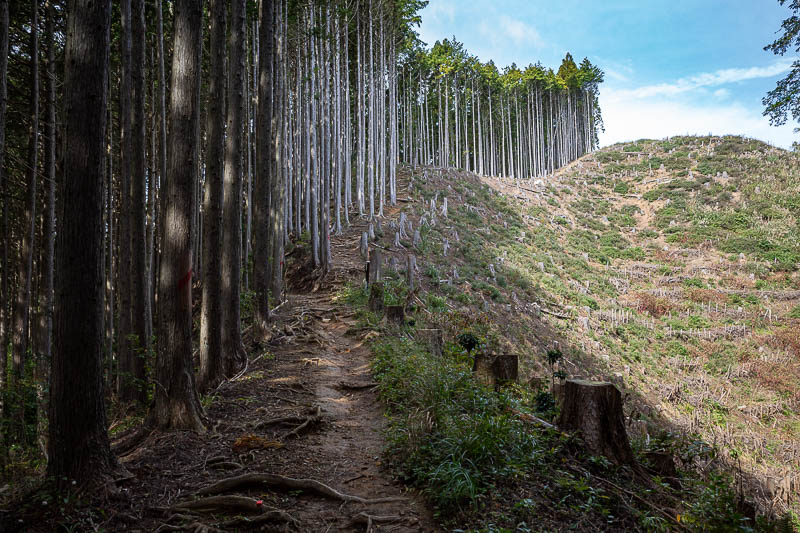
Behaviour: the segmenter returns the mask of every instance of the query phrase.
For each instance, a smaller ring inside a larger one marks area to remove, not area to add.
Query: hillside
[[[392,457],[402,476],[425,490],[444,516],[478,510],[483,530],[537,520],[545,528],[564,528],[581,508],[587,512],[584,526],[597,528],[605,515],[608,529],[687,527],[731,529],[753,511],[779,518],[797,506],[800,464],[800,293],[798,229],[800,190],[797,156],[755,141],[734,137],[682,137],[608,147],[574,162],[549,179],[531,182],[483,178],[465,172],[432,168],[413,169],[404,211],[411,224],[395,247],[400,214],[378,227],[377,242],[391,258],[389,300],[408,297],[402,278],[407,250],[416,250],[422,281],[413,322],[443,328],[448,359],[445,372],[415,341],[378,340],[376,370],[393,422]],[[674,457],[680,479],[662,479],[657,488],[633,485],[618,490],[594,481],[586,470],[571,471],[568,461],[593,461],[553,437],[520,438],[517,418],[507,412],[554,415],[547,393],[553,370],[563,377],[613,381],[625,392],[628,430],[639,458],[646,466],[657,451]],[[519,354],[522,386],[485,401],[487,411],[463,405],[477,394],[458,380],[471,367],[470,355],[457,342],[466,332],[475,336],[486,352]],[[388,331],[371,312],[362,311],[362,326]],[[363,304],[367,294],[353,285],[348,301]],[[545,353],[555,349],[564,357],[551,369]],[[644,490],[653,507],[625,494]],[[515,463],[517,456],[535,455],[537,464]],[[500,438],[501,443],[480,443],[480,430],[488,440]],[[410,238],[415,228],[420,230],[419,243]],[[551,454],[537,454],[544,441]]]

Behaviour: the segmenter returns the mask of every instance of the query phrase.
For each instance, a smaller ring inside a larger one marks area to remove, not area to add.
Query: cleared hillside
[[[800,480],[800,264],[800,180],[797,156],[755,141],[734,137],[679,137],[664,141],[645,141],[609,147],[574,162],[544,181],[481,178],[466,172],[432,168],[414,169],[401,205],[410,224],[399,236],[399,212],[377,227],[376,242],[390,258],[386,301],[412,301],[412,326],[399,337],[368,310],[361,310],[361,327],[389,334],[375,341],[376,370],[393,423],[391,457],[401,476],[425,490],[444,516],[472,516],[488,532],[494,527],[568,529],[583,515],[586,529],[752,528],[753,507],[776,518],[796,509]],[[554,415],[549,383],[568,377],[613,381],[626,394],[626,421],[638,459],[655,479],[655,486],[642,485],[623,471],[581,453],[579,445],[526,422],[525,412],[547,419]],[[481,351],[519,354],[522,386],[498,395],[477,393],[466,383],[472,355],[461,346],[465,333],[476,337]],[[435,326],[444,330],[446,362],[434,361],[414,338],[414,327]],[[423,287],[411,298],[403,281],[405,255],[416,253]],[[655,457],[672,456],[678,474],[660,472]],[[366,294],[355,285],[345,296],[354,304],[365,304]],[[551,367],[545,355],[555,349],[564,357]],[[483,401],[486,412],[464,403]]]

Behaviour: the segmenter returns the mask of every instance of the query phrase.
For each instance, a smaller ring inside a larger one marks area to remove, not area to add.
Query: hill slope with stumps
[[[367,239],[382,252],[384,304],[405,306],[407,315],[400,335],[369,303],[369,288],[354,282],[340,296],[356,308],[360,331],[373,331],[374,371],[391,420],[389,458],[401,479],[423,490],[445,524],[471,524],[475,531],[531,530],[733,530],[791,528],[797,516],[800,473],[800,160],[792,153],[741,137],[679,137],[614,145],[584,157],[544,179],[488,178],[457,170],[428,167],[409,169],[398,212],[371,227]],[[559,419],[565,385],[574,379],[613,383],[622,395],[624,424],[635,458],[634,465],[620,465],[588,450],[580,434],[549,427]],[[472,371],[483,356],[511,355],[519,361],[515,385],[496,388],[483,386]],[[430,355],[429,330],[441,331],[443,356]],[[408,255],[416,259],[416,279],[409,288]]]

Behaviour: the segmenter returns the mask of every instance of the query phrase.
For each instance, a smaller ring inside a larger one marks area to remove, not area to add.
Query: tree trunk
[[[19,441],[24,440],[24,403],[22,384],[29,338],[29,315],[31,302],[33,267],[33,255],[36,220],[35,214],[37,193],[39,118],[38,33],[38,0],[33,0],[32,5],[32,17],[30,41],[31,69],[30,128],[27,165],[27,183],[23,230],[20,251],[16,298],[13,323],[12,353],[13,409],[12,432]]]
[[[155,217],[159,232],[162,225],[163,212],[161,198],[161,187],[167,173],[167,140],[166,117],[167,113],[166,104],[166,88],[164,38],[163,25],[163,11],[162,0],[156,0],[157,16],[157,33],[158,49],[159,105],[160,142],[159,157],[159,197],[155,207],[157,212]],[[152,263],[156,271],[152,277],[154,286],[152,298],[153,304],[151,309],[155,309],[155,295],[158,289],[160,274],[160,257],[161,249],[157,235],[154,239],[154,255]]]
[[[42,233],[43,237],[41,273],[44,279],[40,288],[40,299],[39,358],[37,362],[36,375],[37,409],[41,416],[37,417],[39,426],[38,430],[39,434],[45,434],[47,404],[46,383],[49,373],[49,367],[52,356],[53,310],[54,300],[54,280],[56,220],[55,221],[56,201],[56,88],[54,26],[55,10],[52,1],[47,1],[46,35],[47,61],[46,94],[47,94],[44,145],[46,188]]]
[[[203,275],[199,354],[200,360],[198,387],[203,390],[217,385],[224,375],[222,348],[222,304],[221,300],[222,280],[221,274],[223,175],[225,66],[226,3],[222,0],[211,0],[210,9],[211,24],[210,73],[206,130],[206,175],[203,211],[203,242],[202,267]]]
[[[191,0],[177,0],[174,4],[174,35],[171,89],[168,171],[162,186],[165,207],[161,231],[162,247],[158,301],[159,347],[156,370],[155,404],[153,414],[155,424],[160,428],[201,430],[203,426],[200,417],[202,411],[196,391],[192,357],[192,257],[191,240],[197,182],[196,174],[198,154],[197,132],[199,121],[198,96],[200,88],[202,4]]]
[[[230,52],[227,121],[227,134],[225,147],[223,227],[222,280],[221,296],[223,308],[222,351],[224,359],[224,372],[226,376],[232,376],[236,367],[241,363],[246,355],[242,344],[240,310],[240,291],[242,248],[241,236],[242,232],[241,207],[242,203],[242,137],[245,75],[246,71],[246,0],[234,0],[232,6],[229,48]]]
[[[132,276],[131,245],[131,197],[130,197],[133,142],[131,107],[132,89],[131,54],[131,0],[122,0],[120,4],[121,27],[120,42],[120,49],[122,76],[120,82],[119,110],[120,116],[120,164],[119,179],[120,189],[118,237],[118,296],[117,300],[119,309],[118,332],[118,399],[122,405],[139,400],[136,382],[136,359],[134,347],[131,341],[132,323],[131,280]]]
[[[285,222],[285,189],[283,181],[282,141],[283,107],[282,103],[285,86],[281,68],[284,62],[283,45],[283,31],[273,31],[273,50],[272,97],[273,105],[270,121],[269,167],[270,171],[269,196],[270,200],[269,223],[270,227],[269,240],[268,277],[269,293],[275,305],[282,300],[283,281]],[[273,3],[272,28],[282,28],[282,0]]]
[[[273,0],[260,0],[259,55],[258,105],[256,123],[257,153],[256,175],[254,191],[253,222],[255,227],[253,269],[255,296],[255,318],[254,329],[257,339],[266,333],[269,316],[269,276],[268,272],[269,254],[269,195],[271,178],[270,151],[272,135],[272,76],[273,34],[274,30],[272,14],[274,9]]]
[[[107,432],[102,366],[103,348],[103,180],[111,2],[76,0],[70,4],[66,49],[66,76],[64,101],[66,116],[63,204],[70,209],[64,209],[59,231],[59,277],[56,303],[54,355],[50,382],[51,398],[49,410],[48,477],[64,487],[74,480],[82,485],[105,481],[121,469],[110,449]]]
[[[0,200],[2,204],[2,217],[0,221],[2,225],[2,254],[0,258],[2,265],[0,269],[0,419],[4,419],[6,406],[5,403],[7,375],[8,324],[9,310],[9,285],[8,281],[10,268],[9,259],[8,192],[8,185],[5,173],[5,132],[7,101],[7,85],[9,9],[8,0],[0,0]],[[6,453],[0,454],[0,465],[5,464],[4,459],[8,450],[4,440],[5,432],[0,430],[0,448],[5,449]]]
[[[611,383],[576,380],[567,380],[564,389],[564,399],[558,426],[566,431],[580,431],[589,451],[593,454],[602,455],[618,465],[634,465],[634,458],[625,429],[621,395],[618,389]]]
[[[130,260],[130,313],[132,341],[133,385],[134,398],[141,406],[147,402],[146,377],[146,363],[150,348],[151,326],[148,320],[146,303],[149,298],[147,279],[148,275],[146,243],[146,209],[145,196],[146,166],[145,73],[145,11],[144,0],[132,0],[131,13],[132,46],[131,51],[131,103],[132,107],[131,120],[131,142],[132,156],[130,177],[131,187],[129,222],[131,259]]]

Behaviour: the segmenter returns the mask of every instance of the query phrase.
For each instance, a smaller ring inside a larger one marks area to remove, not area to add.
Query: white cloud
[[[643,138],[658,139],[676,135],[706,135],[710,133],[716,135],[737,134],[759,139],[784,148],[790,148],[793,142],[798,139],[798,135],[794,133],[792,124],[779,127],[770,126],[768,120],[758,112],[747,108],[737,103],[709,105],[694,104],[689,102],[677,103],[661,99],[635,100],[626,102],[605,97],[601,91],[600,100],[606,131],[600,134],[601,145],[607,145],[625,141],[631,141]]]
[[[429,46],[433,45],[437,41],[451,34],[450,28],[452,28],[454,24],[457,4],[453,1],[449,0],[438,0],[430,3],[421,13],[422,21],[419,30],[420,39]]]
[[[542,38],[536,29],[521,20],[512,18],[506,15],[502,15],[499,19],[500,36],[507,36],[516,46],[529,45],[533,45],[539,48],[543,43]]]
[[[612,67],[604,67],[603,70],[604,74],[607,79],[611,79],[615,81],[624,82],[629,82],[630,78],[618,70]]]
[[[721,88],[716,90],[713,93],[714,98],[718,100],[724,100],[728,99],[731,95],[731,91],[725,88]]]
[[[600,134],[600,140],[603,145],[643,138],[660,139],[668,136],[689,134],[704,135],[711,133],[715,135],[737,134],[755,138],[789,149],[798,136],[793,130],[796,124],[790,124],[780,127],[771,127],[768,119],[762,116],[760,106],[744,105],[740,100],[743,95],[736,84],[743,81],[774,77],[784,73],[790,68],[791,63],[783,60],[764,67],[726,69],[689,76],[670,82],[630,88],[630,83],[601,88],[600,101],[606,132]]]
[[[430,4],[424,13],[425,17],[431,19],[435,23],[449,22],[453,23],[456,11],[456,7],[455,3],[447,0],[440,0]]]
[[[788,72],[791,67],[791,61],[783,60],[766,67],[757,67],[724,69],[709,73],[703,73],[693,76],[679,79],[674,82],[643,86],[633,89],[626,89],[614,91],[614,97],[623,100],[652,98],[657,96],[668,97],[675,97],[699,89],[760,78],[770,78]]]

